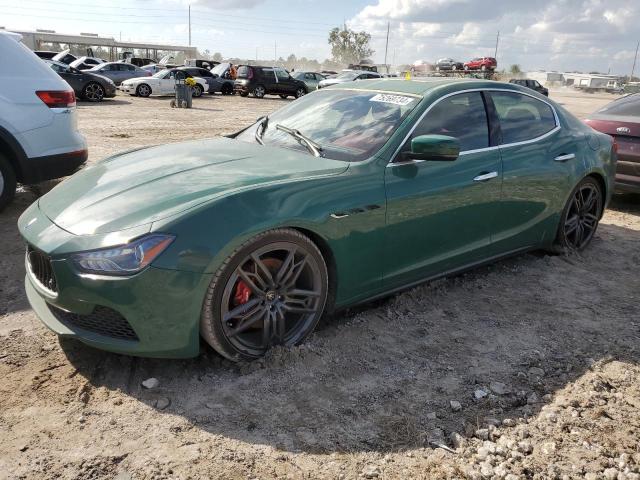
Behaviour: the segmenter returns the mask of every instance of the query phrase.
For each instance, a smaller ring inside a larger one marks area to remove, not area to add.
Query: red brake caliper
[[[247,303],[251,295],[251,291],[244,281],[239,280],[236,286],[234,297],[234,304],[239,305]]]

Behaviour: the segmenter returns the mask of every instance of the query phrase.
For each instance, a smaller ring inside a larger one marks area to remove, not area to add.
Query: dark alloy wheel
[[[201,321],[201,332],[206,341],[220,353],[231,360],[251,360],[263,356],[269,348],[278,345],[289,347],[299,344],[312,332],[322,315],[327,300],[328,278],[326,265],[318,248],[306,237],[295,230],[279,229],[266,232],[253,238],[234,252],[220,269],[211,284],[204,303]]]
[[[558,235],[558,242],[561,248],[576,251],[581,251],[588,245],[596,231],[601,216],[603,205],[603,195],[600,186],[596,180],[588,176],[575,188],[563,212],[561,223]]]
[[[193,88],[193,97],[197,98],[202,96],[203,92],[203,88],[200,84],[196,84]]]
[[[84,87],[82,94],[83,98],[84,98],[90,102],[99,102],[103,100],[104,96],[104,88],[99,84],[95,82],[91,82]]]
[[[263,98],[266,93],[265,87],[263,85],[259,85],[254,88],[253,93],[254,97],[259,98]]]
[[[8,160],[0,152],[0,211],[2,211],[14,198],[16,191],[16,177],[12,166]]]
[[[151,87],[144,83],[139,85],[136,89],[136,93],[138,96],[145,97],[149,97],[152,92]]]
[[[295,98],[299,98],[305,95],[306,94],[306,90],[303,88],[301,87],[297,89],[295,94]]]

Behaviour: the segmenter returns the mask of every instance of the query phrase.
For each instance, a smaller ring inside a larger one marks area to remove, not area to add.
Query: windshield
[[[408,95],[391,93],[387,94],[367,91],[329,90],[321,90],[305,96],[293,102],[269,116],[267,126],[262,133],[261,140],[264,144],[295,149],[307,152],[307,148],[291,135],[277,128],[276,125],[281,125],[290,129],[297,130],[321,147],[323,156],[334,159],[349,161],[360,161],[368,158],[374,154],[385,144],[407,115],[419,103],[419,98]],[[262,131],[262,122],[258,122],[238,135],[236,139],[250,143],[259,143],[255,136],[258,130]]]
[[[343,79],[352,79],[358,76],[360,74],[357,72],[343,72],[338,75],[334,78]]]
[[[212,69],[211,68],[211,73],[213,74],[217,74],[218,76],[222,76],[227,69],[229,68],[230,64],[228,63],[220,63]]]
[[[633,94],[616,100],[608,104],[596,112],[609,115],[630,116],[640,116],[640,94]]]

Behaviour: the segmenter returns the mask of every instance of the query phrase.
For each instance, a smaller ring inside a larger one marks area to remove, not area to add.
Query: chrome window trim
[[[445,99],[456,95],[474,92],[490,92],[495,91],[513,93],[530,97],[549,106],[553,113],[556,127],[543,135],[524,141],[481,148],[471,150],[461,151],[459,156],[467,155],[482,152],[490,151],[502,148],[507,148],[524,145],[542,140],[555,133],[561,129],[559,118],[556,110],[553,105],[546,101],[526,92],[521,92],[516,90],[503,88],[490,88],[466,89],[450,93],[441,97],[431,104],[420,116],[414,123],[410,130],[393,154],[388,166],[392,166],[394,160],[397,156],[403,146],[411,136],[418,125],[429,112],[439,103]]]

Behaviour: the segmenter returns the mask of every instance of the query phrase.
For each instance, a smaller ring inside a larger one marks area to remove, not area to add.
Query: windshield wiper
[[[256,141],[262,145],[264,145],[262,138],[266,129],[267,129],[269,119],[268,116],[265,116],[258,120],[260,123],[255,132],[255,137]]]
[[[276,124],[275,128],[291,135],[292,136],[301,143],[316,157],[321,157],[322,148],[321,145],[316,142],[303,134],[299,130],[290,128],[280,124]]]

